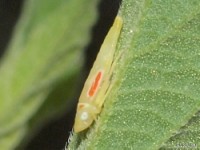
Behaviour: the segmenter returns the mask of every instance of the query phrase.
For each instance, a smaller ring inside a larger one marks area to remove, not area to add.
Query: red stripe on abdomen
[[[98,74],[96,76],[95,80],[92,84],[91,88],[89,90],[88,95],[91,97],[95,95],[93,94],[95,94],[100,83],[100,79],[102,78],[102,72],[98,72]]]

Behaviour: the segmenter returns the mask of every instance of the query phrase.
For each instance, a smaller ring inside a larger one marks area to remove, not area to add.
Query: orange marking
[[[99,82],[102,76],[102,72],[98,72],[97,76],[96,77],[94,82],[93,82],[91,87],[89,91],[89,96],[92,97],[95,93],[99,85]]]
[[[84,107],[84,104],[79,104],[78,106],[80,109]]]

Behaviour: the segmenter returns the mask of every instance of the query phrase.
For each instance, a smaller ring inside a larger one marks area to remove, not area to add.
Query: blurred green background
[[[96,18],[94,19],[88,34],[89,34],[89,43],[85,44],[83,49],[85,58],[83,68],[78,74],[75,78],[70,78],[75,81],[70,84],[77,83],[74,87],[75,91],[68,99],[70,100],[63,101],[60,103],[58,108],[56,108],[56,105],[50,101],[55,101],[55,99],[48,98],[48,102],[44,102],[40,107],[41,107],[38,111],[35,116],[29,120],[29,132],[27,131],[25,136],[16,149],[38,150],[42,150],[49,149],[47,150],[63,149],[68,139],[69,134],[72,128],[75,113],[77,98],[78,98],[85,79],[90,69],[98,51],[103,40],[106,34],[112,23],[115,16],[120,5],[120,0],[103,0],[96,2],[98,6],[93,8],[96,9]],[[13,36],[13,33],[20,18],[23,14],[24,2],[23,0],[2,0],[0,3],[0,56],[1,62],[8,49],[10,43]],[[43,110],[48,109],[48,105],[55,105],[55,109],[55,113],[50,114],[40,118],[39,121],[37,119],[37,117]],[[65,91],[55,90],[48,96],[55,95],[64,95]],[[57,89],[62,89],[62,86],[66,86],[65,83],[69,81],[61,83],[54,85],[58,87]],[[61,109],[60,105],[63,106],[60,112],[56,109]],[[39,124],[35,123],[36,119]],[[67,107],[68,104],[71,107]],[[67,109],[64,112],[63,109]],[[77,24],[79,23],[77,19]],[[30,131],[32,129],[34,131]],[[37,125],[31,125],[35,124]]]

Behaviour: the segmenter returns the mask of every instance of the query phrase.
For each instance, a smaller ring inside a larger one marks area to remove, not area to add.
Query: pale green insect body
[[[106,91],[108,90],[110,83],[109,78],[110,80],[111,73],[111,69],[114,57],[114,55],[118,39],[122,26],[122,18],[118,16],[117,16],[114,21],[113,25],[106,36],[102,45],[95,61],[88,77],[85,83],[84,87],[80,96],[76,114],[74,128],[74,132],[79,132],[89,127],[96,118],[96,117],[100,112],[102,108],[103,103],[104,103]]]

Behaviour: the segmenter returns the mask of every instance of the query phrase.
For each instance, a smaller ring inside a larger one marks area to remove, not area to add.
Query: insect
[[[75,119],[74,128],[74,132],[77,133],[82,131],[89,127],[96,118],[99,113],[101,112],[102,106],[104,102],[106,93],[110,85],[110,81],[109,80],[111,76],[113,63],[114,55],[118,39],[122,26],[122,18],[118,15],[115,19],[113,24],[104,40],[96,59],[91,70],[87,79],[84,85],[84,87],[80,96]]]

